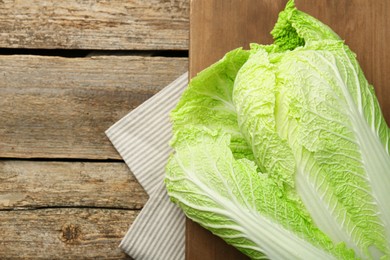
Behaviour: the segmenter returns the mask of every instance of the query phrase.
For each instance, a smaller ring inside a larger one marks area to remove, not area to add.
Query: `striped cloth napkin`
[[[158,259],[163,260],[182,260],[186,257],[184,253],[185,245],[185,217],[181,210],[169,200],[163,181],[165,164],[172,151],[168,144],[171,137],[171,124],[169,118],[169,113],[176,105],[183,91],[188,84],[188,73],[185,73],[169,85],[142,104],[108,129],[105,133],[149,196],[149,199],[120,244],[120,248],[135,259],[144,260]]]

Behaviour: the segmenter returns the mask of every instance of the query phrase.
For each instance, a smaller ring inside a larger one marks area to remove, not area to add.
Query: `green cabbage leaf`
[[[384,119],[373,88],[367,81],[352,51],[330,28],[307,14],[296,9],[292,0],[281,13],[272,33],[275,42],[271,45],[252,44],[250,50],[236,49],[226,54],[224,58],[203,71],[193,78],[178,104],[171,114],[174,135],[171,144],[175,151],[168,161],[165,180],[168,193],[172,200],[180,206],[187,216],[234,246],[253,259],[384,259],[390,257],[390,205],[387,201],[390,196],[390,131]]]

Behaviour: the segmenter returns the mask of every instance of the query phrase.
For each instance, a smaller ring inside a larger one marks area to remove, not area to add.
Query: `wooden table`
[[[284,8],[287,0],[245,0],[241,1],[229,0],[192,0],[190,15],[190,73],[192,77],[199,71],[221,58],[228,51],[234,48],[241,47],[248,48],[249,43],[254,42],[266,44],[273,42],[269,33],[276,22],[278,13]],[[297,7],[319,19],[328,25],[340,35],[357,55],[358,59],[369,82],[373,84],[386,119],[390,124],[390,47],[387,42],[390,37],[390,1],[342,0],[295,0]],[[187,220],[186,260],[225,260],[248,259],[238,251],[196,224]]]
[[[23,1],[9,0],[0,2],[0,198],[0,259],[123,259],[127,257],[118,247],[119,243],[147,200],[147,196],[105,135],[104,131],[134,108],[153,95],[188,69],[188,47],[189,1],[138,0],[134,1],[116,0],[63,1],[53,0],[35,0]]]

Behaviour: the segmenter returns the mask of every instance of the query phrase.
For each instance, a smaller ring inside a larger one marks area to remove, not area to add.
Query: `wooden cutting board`
[[[190,8],[190,60],[189,65],[190,77],[194,76],[203,69],[223,57],[226,52],[237,47],[248,48],[249,43],[254,42],[266,44],[272,42],[270,32],[276,22],[278,13],[284,8],[287,0],[192,0]],[[373,1],[361,0],[295,0],[298,9],[306,12],[319,19],[339,34],[356,54],[369,82],[374,85],[377,95],[387,122],[390,122],[390,85],[390,62],[390,46],[387,41],[390,37],[390,1],[384,0]],[[186,227],[186,260],[233,260],[248,259],[242,254],[219,238],[188,219]]]

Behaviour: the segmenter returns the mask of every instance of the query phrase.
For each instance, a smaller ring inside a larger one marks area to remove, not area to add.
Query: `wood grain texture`
[[[48,57],[23,55],[0,55],[0,259],[130,259],[117,247],[147,199],[147,196],[119,155],[104,134],[106,129],[179,76],[188,69],[188,58],[130,56],[165,50],[188,50],[189,10],[189,0],[137,0],[131,1],[109,0],[34,0],[30,1],[10,0],[0,0],[0,48],[13,48],[12,50],[2,49],[0,53],[56,53],[75,54],[97,49],[99,54],[81,58]],[[127,50],[152,50],[145,52],[131,52]],[[108,50],[126,50],[125,54]]]
[[[147,195],[124,163],[118,162],[64,162],[40,161],[1,160],[0,165],[0,229],[2,233],[0,240],[0,259],[94,259],[98,258],[107,259],[127,259],[126,255],[122,253],[118,246],[125,233],[147,200]]]
[[[188,50],[188,20],[189,0],[150,0],[146,1],[140,0],[127,1],[123,0],[90,0],[86,1],[74,0],[59,1],[55,0],[33,0],[29,1],[3,0],[0,4],[0,47],[7,48],[88,49],[151,49]]]
[[[229,0],[192,0],[190,8],[190,76],[194,76],[202,69],[219,59],[228,51],[237,47],[247,48],[250,42],[271,43],[272,39],[269,33],[277,19],[278,12],[283,9],[287,0],[264,0],[260,1],[252,0],[237,1]],[[357,55],[359,61],[368,79],[374,86],[387,122],[390,122],[390,89],[387,83],[390,82],[390,46],[386,43],[390,36],[390,15],[390,1],[380,1],[370,2],[362,0],[339,0],[335,1],[323,0],[318,1],[302,0],[295,0],[298,8],[318,18],[327,24],[340,35]],[[186,238],[186,256],[188,260],[204,260],[247,259],[234,249],[196,224],[188,220]]]
[[[0,56],[0,117],[2,121],[0,125],[0,157],[33,158],[121,159],[103,132],[129,112],[175,79],[187,70],[187,58],[148,57],[132,56],[99,56],[84,58],[70,58],[14,55],[16,56]]]
[[[57,209],[49,209],[10,211],[0,211],[0,228],[1,232],[0,243],[0,259],[130,259],[117,247],[128,228],[138,214],[139,210],[119,210],[64,208]]]
[[[62,162],[36,161],[2,160],[0,164],[0,210],[25,209],[32,209],[50,207],[89,207],[124,209],[132,209],[137,210],[141,209],[147,200],[147,195],[141,186],[137,181],[125,163],[119,162],[106,162],[102,163],[94,162]]]
[[[190,61],[189,67],[192,78],[201,70],[223,57],[226,52],[235,48],[241,47],[248,49],[251,42],[259,42],[267,44],[272,42],[270,31],[273,27],[277,19],[277,15],[283,8],[286,1],[282,0],[260,0],[262,1],[250,0],[237,1],[231,0],[216,0],[212,1],[200,0],[192,0],[190,8],[190,51],[189,49]]]

